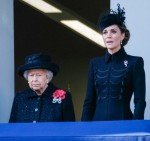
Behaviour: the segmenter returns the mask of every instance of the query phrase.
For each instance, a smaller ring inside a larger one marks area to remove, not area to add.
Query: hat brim
[[[35,69],[46,69],[52,71],[54,76],[57,75],[57,74],[59,70],[59,66],[57,64],[51,63],[34,63],[30,64],[26,64],[19,67],[18,67],[17,71],[18,69],[18,74],[23,77],[24,72],[28,70]]]

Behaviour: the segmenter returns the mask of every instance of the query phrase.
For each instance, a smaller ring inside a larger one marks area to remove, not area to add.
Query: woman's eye
[[[117,33],[117,31],[113,30],[112,33]]]
[[[103,34],[106,34],[108,32],[104,31]]]

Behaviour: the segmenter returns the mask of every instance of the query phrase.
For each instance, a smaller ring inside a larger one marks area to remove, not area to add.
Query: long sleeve
[[[95,103],[96,97],[96,95],[94,83],[94,73],[92,61],[91,61],[89,65],[88,76],[87,84],[86,97],[84,102],[82,116],[81,120],[84,121],[91,121],[93,118],[95,111],[95,107],[96,101]]]
[[[10,124],[12,122],[16,122],[17,110],[17,97],[15,97],[13,103],[10,116],[9,120]]]
[[[146,86],[145,85],[145,78],[144,63],[143,59],[140,57],[137,61],[134,68],[133,75],[134,91],[134,101],[135,107],[134,112],[133,119],[144,119],[144,111],[146,106],[145,97]]]
[[[66,98],[63,104],[63,121],[75,121],[75,117],[74,108],[72,100],[71,93],[69,92],[66,93]]]

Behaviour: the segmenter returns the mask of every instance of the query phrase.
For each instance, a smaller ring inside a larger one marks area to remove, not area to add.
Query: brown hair
[[[125,37],[122,42],[122,46],[125,46],[128,42],[130,38],[130,31],[126,28],[125,24],[124,26],[120,26],[118,25],[122,33],[125,33]]]

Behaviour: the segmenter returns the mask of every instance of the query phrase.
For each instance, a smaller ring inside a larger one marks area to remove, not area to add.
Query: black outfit
[[[50,83],[48,87],[41,96],[38,96],[34,91],[30,89],[17,93],[14,100],[12,109],[9,122],[44,122],[63,121],[75,121],[75,118],[73,105],[71,95],[69,92],[66,92],[66,96],[59,105],[59,103],[52,103],[53,99],[52,95],[57,88],[51,83]]]
[[[84,103],[82,117],[82,121],[93,121],[114,120],[123,120],[140,119],[144,119],[144,112],[146,104],[145,99],[145,75],[143,59],[141,57],[137,57],[129,55],[127,55],[123,47],[119,50],[119,51],[112,55],[110,55],[107,51],[104,57],[92,59],[89,66],[89,70],[86,97]],[[133,92],[134,94],[134,101],[135,107],[133,115],[130,109],[130,102]]]

